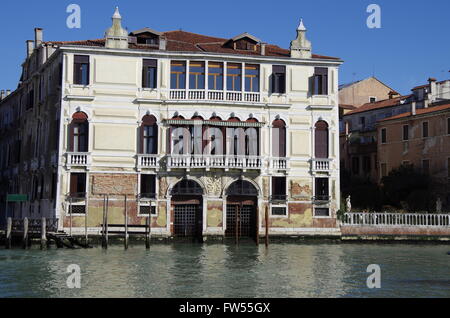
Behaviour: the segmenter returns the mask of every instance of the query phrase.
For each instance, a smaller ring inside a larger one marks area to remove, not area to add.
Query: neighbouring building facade
[[[428,84],[414,87],[410,95],[396,97],[392,93],[389,99],[384,100],[373,103],[369,103],[349,112],[343,116],[344,131],[340,136],[341,169],[345,169],[353,176],[357,176],[369,179],[374,182],[378,182],[391,170],[401,165],[402,160],[393,162],[393,166],[386,166],[385,158],[389,157],[396,152],[392,148],[388,148],[384,146],[380,147],[386,137],[384,129],[383,136],[379,130],[379,124],[390,118],[404,117],[414,109],[419,113],[426,112],[434,108],[433,106],[447,103],[450,98],[450,80],[438,82],[431,77]],[[395,143],[390,146],[396,147],[398,153],[409,153],[419,157],[423,154],[416,147],[409,150],[404,149],[399,143]],[[402,134],[399,133],[396,138],[401,138]]]
[[[339,86],[339,100],[340,104],[345,105],[351,105],[357,108],[368,103],[372,103],[390,98],[392,94],[393,95],[399,95],[397,92],[385,84],[375,77],[370,77],[363,80],[353,82],[348,84],[344,84]]]
[[[129,224],[143,224],[151,216],[153,234],[163,236],[233,236],[237,227],[241,236],[253,237],[264,232],[268,223],[270,235],[338,234],[336,213],[340,205],[339,154],[338,76],[341,59],[313,54],[302,21],[288,50],[266,43],[247,33],[226,39],[179,31],[160,32],[146,28],[129,33],[122,28],[120,12],[116,9],[111,27],[103,39],[72,42],[44,42],[41,29],[35,29],[35,41],[27,41],[27,55],[18,89],[0,100],[0,142],[1,196],[12,193],[28,194],[29,202],[8,204],[7,212],[1,207],[3,216],[58,219],[60,229],[84,230],[85,223],[93,234],[98,232],[103,222],[104,209],[108,209],[108,223],[123,224],[126,208]]]

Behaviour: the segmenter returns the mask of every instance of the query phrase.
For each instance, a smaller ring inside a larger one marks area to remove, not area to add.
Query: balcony
[[[332,164],[333,160],[331,159],[312,159],[311,162],[312,165],[311,170],[313,172],[323,173],[327,173],[331,172],[332,168]]]
[[[258,170],[262,169],[262,165],[263,161],[261,157],[257,156],[232,156],[212,155],[208,156],[202,155],[169,155],[167,166],[170,169],[190,169],[205,168],[208,170],[211,168],[227,169]]]
[[[273,170],[285,170],[283,171],[289,170],[289,158],[270,158],[270,168]]]
[[[160,163],[160,159],[159,155],[153,154],[140,154],[138,155],[137,156],[137,168],[138,170],[145,169],[149,169],[153,168],[155,169],[159,169]]]
[[[66,165],[67,169],[71,169],[73,167],[83,167],[88,168],[91,166],[92,162],[91,154],[89,153],[66,153]]]
[[[203,100],[216,101],[239,102],[260,103],[261,97],[259,92],[224,91],[206,90],[189,90],[184,89],[180,90],[170,90],[170,94],[169,96],[170,100]]]

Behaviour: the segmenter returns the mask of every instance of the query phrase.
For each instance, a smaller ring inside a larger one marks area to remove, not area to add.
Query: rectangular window
[[[370,97],[369,102],[371,103],[375,103],[377,100],[377,98],[375,97]]]
[[[227,66],[227,90],[230,91],[241,91],[242,77],[242,64],[228,63]]]
[[[381,142],[382,144],[386,144],[387,142],[387,132],[386,128],[382,128],[384,129],[381,129]]]
[[[316,178],[315,181],[315,200],[324,201],[328,201],[330,200],[329,191],[329,179],[327,178]]]
[[[259,65],[255,65],[247,64],[245,66],[245,91],[250,92],[259,92],[259,81],[260,77],[259,72]]]
[[[430,160],[426,159],[428,160],[422,160],[422,172],[425,174],[429,174],[430,172]]]
[[[87,121],[82,123],[72,123],[72,133],[73,137],[72,142],[72,149],[70,149],[74,152],[80,152],[78,153],[88,152],[88,125]]]
[[[429,122],[423,122],[422,125],[422,134],[423,138],[427,138],[429,136],[428,123]]]
[[[156,176],[154,175],[149,175],[143,174],[142,176],[141,174],[140,192],[140,196],[141,200],[143,198],[152,199],[156,198]]]
[[[204,62],[190,62],[189,65],[189,88],[192,89],[205,89],[205,66]]]
[[[75,55],[74,58],[74,84],[79,85],[85,85],[83,86],[89,85],[89,79],[90,67],[89,56],[79,55]]]
[[[70,196],[73,197],[84,197],[86,193],[86,180],[87,176],[86,173],[71,173],[70,176]]]
[[[327,208],[316,208],[315,211],[315,216],[320,217],[328,217],[329,215],[329,209]]]
[[[386,177],[387,175],[387,165],[386,163],[382,163],[381,166],[381,177]]]
[[[157,125],[145,125],[143,126],[142,127],[142,132],[143,144],[142,146],[143,154],[156,154],[158,153],[157,146],[157,140],[158,136],[157,131]]]
[[[360,171],[359,162],[359,157],[353,157],[352,160],[352,174],[355,175],[359,175],[359,169]]]
[[[157,60],[151,59],[144,59],[143,62],[143,87],[146,88],[157,88]]]
[[[211,62],[208,65],[208,86],[209,90],[223,90],[223,63],[219,63]]]
[[[448,176],[450,179],[450,158],[448,158],[447,166]]]
[[[285,94],[286,92],[286,66],[275,65],[273,66],[272,83],[272,93],[281,94]]]
[[[409,140],[409,125],[404,125],[403,128],[403,141],[405,141]]]
[[[280,201],[281,200],[282,201],[286,200],[286,177],[272,177],[272,200]]]
[[[150,206],[149,204],[147,205],[142,205],[138,208],[140,209],[139,213],[144,215],[148,215],[151,210],[151,215],[155,216],[156,214],[156,206]]]
[[[364,158],[363,156],[363,169],[364,173],[369,174],[371,170],[371,158],[369,156],[365,156]]]
[[[186,87],[186,62],[182,61],[173,61],[171,64],[171,89],[185,89]]]
[[[287,215],[287,211],[286,207],[272,207],[271,212],[272,215],[275,216],[285,216]]]
[[[316,67],[313,79],[313,95],[328,95],[328,68]]]

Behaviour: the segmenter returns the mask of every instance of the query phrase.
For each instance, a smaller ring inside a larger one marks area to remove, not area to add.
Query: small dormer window
[[[157,46],[159,45],[161,33],[156,31],[149,28],[143,28],[145,29],[138,30],[130,33],[130,37],[131,36],[136,38],[135,43],[139,44],[137,45],[142,45]]]
[[[256,51],[259,43],[262,41],[248,33],[243,33],[225,42],[224,46],[227,47],[237,50]]]

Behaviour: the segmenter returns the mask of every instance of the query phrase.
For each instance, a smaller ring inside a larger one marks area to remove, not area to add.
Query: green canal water
[[[267,250],[264,246],[257,247],[252,244],[231,245],[213,244],[197,245],[196,244],[154,245],[148,252],[143,245],[133,245],[126,252],[121,245],[112,246],[106,251],[99,248],[85,250],[51,249],[43,252],[37,249],[25,250],[0,250],[0,297],[182,297],[336,297],[450,297],[450,245],[366,244],[309,243],[297,244],[271,244]],[[381,289],[367,289],[366,282],[369,275],[366,271],[369,264],[378,264],[381,268]],[[69,275],[66,268],[73,263],[79,265],[81,270],[81,289],[68,289],[66,282]]]

